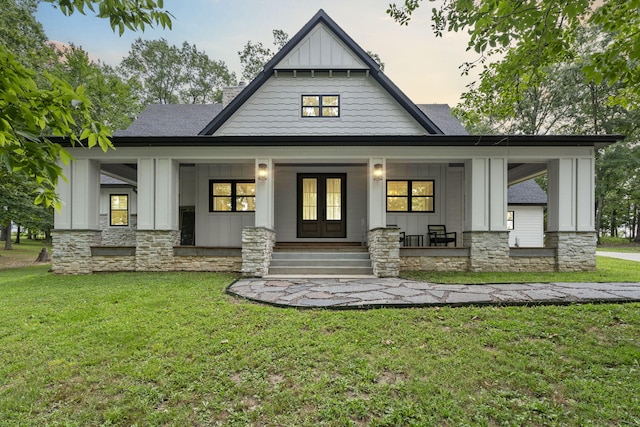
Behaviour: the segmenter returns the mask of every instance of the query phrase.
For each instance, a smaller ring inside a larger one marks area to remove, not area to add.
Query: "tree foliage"
[[[242,78],[246,81],[251,81],[263,70],[264,66],[275,54],[279,50],[289,41],[289,37],[287,33],[282,30],[272,29],[273,43],[276,49],[274,52],[271,48],[266,47],[260,42],[255,43],[248,41],[245,45],[242,51],[238,51],[239,56],[242,68]]]
[[[525,90],[537,84],[546,77],[545,70],[551,65],[564,62],[575,57],[574,47],[579,28],[588,25],[594,25],[612,35],[604,49],[591,52],[589,61],[582,64],[581,72],[594,84],[619,82],[625,88],[609,101],[631,109],[640,107],[640,0],[610,0],[603,2],[592,0],[578,0],[563,2],[552,0],[488,0],[479,2],[472,0],[444,0],[441,6],[432,8],[432,27],[436,35],[442,35],[444,31],[457,31],[467,30],[470,36],[467,50],[474,50],[479,56],[477,62],[463,64],[466,72],[479,62],[485,64],[480,80],[484,79],[486,72],[498,77],[509,87],[504,92],[506,106],[509,96],[515,106]],[[399,24],[408,24],[413,14],[421,6],[422,0],[407,0],[400,6],[392,3],[387,11]],[[493,57],[490,66],[486,64],[486,59]],[[517,77],[517,85],[509,83]]]
[[[180,47],[170,45],[165,39],[153,40],[143,40],[139,38],[132,44],[130,52],[123,60],[118,68],[119,71],[136,90],[137,95],[143,102],[148,104],[157,103],[163,104],[178,103],[210,103],[222,100],[222,87],[235,84],[235,74],[230,72],[223,61],[212,60],[203,52],[198,51],[195,45],[191,45],[186,42]]]
[[[83,86],[75,88],[67,81],[53,73],[50,52],[43,43],[44,33],[33,17],[36,2],[28,0],[2,0],[3,9],[0,32],[0,124],[0,167],[7,173],[20,175],[33,181],[39,190],[35,200],[48,206],[57,201],[55,186],[62,172],[59,162],[68,163],[72,158],[62,146],[51,141],[47,136],[65,137],[72,145],[90,147],[98,145],[105,151],[111,146],[109,129],[94,116],[91,102]],[[162,0],[46,0],[60,8],[64,14],[93,12],[96,16],[109,19],[112,27],[122,33],[125,28],[143,30],[150,25],[171,26],[171,14],[162,10]],[[16,33],[16,24],[34,30],[33,34],[27,30]]]

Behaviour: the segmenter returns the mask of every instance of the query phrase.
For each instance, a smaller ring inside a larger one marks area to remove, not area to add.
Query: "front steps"
[[[280,248],[276,247],[273,253],[268,273],[269,277],[280,276],[311,276],[334,277],[357,276],[373,276],[373,271],[369,254],[366,248],[355,247],[349,248],[342,247],[336,248]]]

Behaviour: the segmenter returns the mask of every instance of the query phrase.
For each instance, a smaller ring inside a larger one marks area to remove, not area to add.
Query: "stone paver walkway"
[[[238,280],[228,287],[227,292],[236,296],[273,305],[303,308],[337,308],[402,307],[447,305],[453,306],[490,304],[503,305],[526,304],[544,304],[600,302],[625,302],[640,301],[640,283],[564,283],[467,285],[433,284],[398,278],[315,278],[284,279],[253,278]]]

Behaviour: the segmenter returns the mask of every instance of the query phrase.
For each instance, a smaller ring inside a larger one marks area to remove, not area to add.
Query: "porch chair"
[[[446,225],[428,225],[428,234],[429,246],[436,246],[439,244],[443,244],[447,247],[449,243],[454,243],[454,247],[457,246],[457,234],[454,232],[446,232]]]

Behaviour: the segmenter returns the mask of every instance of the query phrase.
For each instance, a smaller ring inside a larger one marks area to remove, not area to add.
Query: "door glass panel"
[[[328,178],[326,181],[326,210],[327,214],[326,219],[329,220],[333,220],[337,221],[341,220],[341,178]]]
[[[317,220],[317,178],[303,178],[303,220]]]

